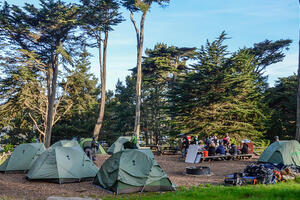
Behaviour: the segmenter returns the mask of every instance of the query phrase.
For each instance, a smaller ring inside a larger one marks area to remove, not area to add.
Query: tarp
[[[34,163],[28,172],[27,178],[31,180],[35,179],[52,181],[60,183],[69,182],[81,181],[86,179],[95,177],[99,169],[94,164],[86,155],[79,145],[78,146],[68,147],[64,147],[58,146],[54,148],[50,148],[42,154],[40,156]]]
[[[261,162],[267,162],[275,164],[277,164],[281,163],[285,165],[291,165],[300,166],[300,144],[295,140],[291,140],[287,141],[280,141],[272,143],[267,149],[263,152],[258,161]]]
[[[174,190],[174,188],[166,173],[165,173],[154,159],[153,153],[149,150],[128,149],[115,153],[108,159],[105,162],[102,166],[94,180],[94,184],[99,185],[103,188],[109,190],[118,194],[124,193],[128,193],[146,191],[170,191]]]
[[[26,144],[22,144],[18,145],[12,153],[12,155],[7,158],[0,166],[0,171],[5,172],[12,171],[10,172],[17,171],[27,171],[32,165],[39,155],[41,155],[45,150],[44,144],[42,143],[24,143]]]
[[[131,139],[131,137],[129,136],[122,136],[120,137],[111,145],[107,151],[107,153],[111,154],[116,153],[120,151],[122,151],[127,148],[131,148],[132,149],[131,147],[126,147],[126,143],[129,143]],[[137,144],[137,147],[140,148],[139,144]],[[124,145],[125,143],[125,147]]]

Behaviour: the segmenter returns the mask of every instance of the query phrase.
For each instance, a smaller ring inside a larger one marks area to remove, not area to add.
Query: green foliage
[[[260,147],[258,148],[264,149],[270,145],[271,141],[272,140],[260,139],[262,140],[254,141],[254,146],[256,147]]]
[[[292,75],[292,76],[281,78],[276,82],[274,87],[267,89],[264,100],[268,105],[271,114],[271,118],[268,124],[268,130],[266,136],[266,138],[273,140],[275,136],[279,136],[280,139],[290,139],[294,138],[296,130],[296,110],[297,106],[296,99],[298,84],[298,79],[296,75]]]
[[[125,82],[125,86],[122,82],[118,81],[116,85],[115,95],[113,96],[112,92],[108,93],[108,99],[107,97],[105,116],[104,114],[105,119],[102,133],[100,136],[99,134],[100,140],[106,140],[110,144],[116,140],[120,136],[132,131],[134,126],[135,108],[135,85],[136,79],[133,77],[127,76]]]
[[[143,74],[143,89],[142,96],[143,100],[142,111],[142,128],[146,135],[146,139],[151,138],[157,143],[161,140],[163,136],[173,131],[170,123],[171,117],[168,111],[173,104],[168,101],[167,93],[171,84],[175,82],[177,77],[183,70],[187,69],[186,61],[195,55],[195,48],[181,48],[173,46],[168,47],[166,44],[159,44],[155,45],[154,49],[146,49],[146,55],[143,60],[142,66]],[[135,74],[136,69],[133,69]]]
[[[148,11],[151,7],[152,3],[156,3],[160,5],[161,6],[166,6],[171,1],[169,0],[121,0],[123,6],[129,10],[131,12],[135,12],[140,11],[144,13]]]
[[[113,30],[113,27],[124,21],[124,19],[119,11],[119,5],[118,1],[114,0],[81,0],[82,5],[81,6],[81,16],[82,14],[80,21],[82,27],[86,32],[87,34],[97,40],[98,43],[101,42],[101,37],[100,33]]]
[[[12,152],[14,149],[14,145],[9,143],[8,143],[3,147],[5,148],[3,148],[5,153]]]
[[[192,134],[213,135],[211,134],[221,135],[228,133],[233,137],[240,139],[248,138],[253,139],[260,138],[264,129],[264,121],[267,117],[263,112],[262,107],[264,106],[261,101],[262,97],[257,88],[257,75],[253,72],[256,66],[253,61],[253,56],[246,50],[241,50],[230,54],[227,50],[227,46],[222,43],[227,39],[226,34],[222,33],[219,38],[211,43],[207,42],[206,47],[202,46],[199,51],[197,57],[197,63],[183,75],[179,76],[176,86],[170,91],[170,95],[173,99],[172,100],[175,104],[174,114],[178,114],[173,122],[178,130],[183,130]]]
[[[92,132],[95,122],[96,122],[98,102],[97,97],[99,94],[99,88],[97,88],[97,79],[89,72],[90,68],[90,62],[88,61],[89,55],[85,49],[81,54],[78,60],[76,60],[76,65],[73,71],[65,78],[67,78],[66,82],[61,83],[61,87],[64,89],[65,95],[65,99],[64,103],[71,106],[69,111],[65,113],[64,117],[53,127],[53,135],[52,133],[53,142],[63,139],[71,139],[74,137],[81,138],[88,137],[92,137]]]

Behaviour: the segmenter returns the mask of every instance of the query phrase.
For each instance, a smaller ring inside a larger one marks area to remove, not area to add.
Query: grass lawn
[[[280,183],[273,185],[251,185],[238,187],[224,186],[214,186],[208,185],[204,186],[194,187],[187,189],[182,187],[177,189],[178,190],[174,192],[154,193],[133,194],[127,195],[122,195],[111,197],[103,198],[106,199],[111,199],[124,200],[128,199],[163,200],[183,200],[200,199],[198,200],[207,199],[211,200],[218,199],[226,200],[241,199],[250,199],[252,200],[257,199],[261,200],[262,199],[270,200],[281,199],[300,199],[300,177],[294,181],[290,181],[285,183]]]

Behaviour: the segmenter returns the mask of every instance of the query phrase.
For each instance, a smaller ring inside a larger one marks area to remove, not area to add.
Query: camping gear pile
[[[78,182],[92,179],[94,184],[99,186],[106,190],[117,193],[116,194],[149,191],[173,191],[174,187],[166,174],[154,159],[154,156],[151,150],[131,149],[130,141],[131,137],[120,137],[110,148],[111,157],[105,161],[100,170],[86,154],[83,150],[83,142],[80,146],[76,140],[62,140],[57,142],[46,150],[42,143],[31,143],[18,145],[12,153],[0,166],[0,172],[9,173],[20,172],[27,172],[26,176],[28,180],[38,180],[54,182],[62,184],[68,182]]]
[[[253,163],[249,165],[245,168],[243,173],[236,173],[229,175],[225,178],[225,184],[235,185],[254,184],[274,184],[279,182],[288,180],[300,175],[300,144],[294,140],[289,141],[278,141],[273,143],[263,152],[258,161],[258,163]]]

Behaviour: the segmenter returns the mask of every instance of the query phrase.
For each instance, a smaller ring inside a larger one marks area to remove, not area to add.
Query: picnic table
[[[148,147],[150,148],[155,155],[174,155],[178,153],[178,147],[169,146],[153,145],[149,145]]]
[[[225,155],[219,155],[211,156],[203,157],[202,156],[201,161],[207,161],[222,160],[233,160],[237,159],[240,160],[245,159],[249,159],[254,155],[252,154],[245,154],[233,155],[227,154]]]

